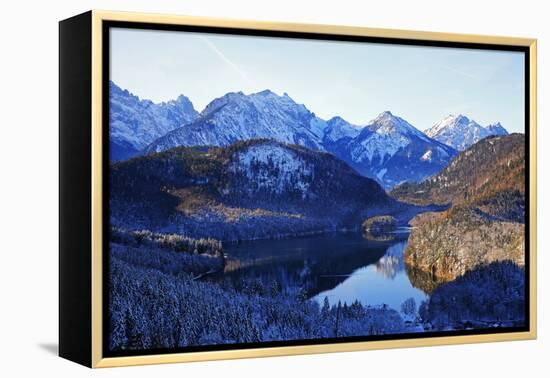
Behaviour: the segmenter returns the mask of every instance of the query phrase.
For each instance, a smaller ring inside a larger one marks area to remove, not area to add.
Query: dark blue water
[[[304,291],[308,297],[321,303],[327,298],[332,305],[340,301],[350,304],[357,300],[366,305],[387,305],[398,310],[402,302],[411,297],[419,303],[426,298],[426,294],[411,284],[403,262],[403,253],[407,243],[408,233],[395,233],[379,240],[368,239],[358,233],[335,233],[280,240],[266,240],[224,245],[228,257],[223,279],[237,282],[255,277],[265,283],[276,281],[290,291],[300,289]]]

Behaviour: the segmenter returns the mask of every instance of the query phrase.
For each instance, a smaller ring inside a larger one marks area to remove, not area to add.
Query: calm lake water
[[[426,294],[411,284],[403,263],[403,255],[408,236],[407,231],[389,235],[385,238],[390,240],[369,240],[358,233],[341,233],[325,234],[291,239],[251,241],[224,245],[228,257],[223,279],[232,281],[237,284],[244,279],[257,279],[265,284],[276,281],[289,288],[302,287],[306,296],[322,303],[326,296],[331,304],[335,304],[339,301],[350,304],[357,300],[366,305],[386,305],[399,310],[401,303],[412,296],[418,304],[426,298]]]

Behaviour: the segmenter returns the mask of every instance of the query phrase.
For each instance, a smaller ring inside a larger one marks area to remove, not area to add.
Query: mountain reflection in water
[[[217,278],[238,286],[240,282],[258,279],[264,284],[276,283],[284,289],[300,287],[308,298],[312,298],[322,304],[326,296],[332,305],[340,301],[350,304],[357,300],[366,305],[387,305],[398,310],[402,302],[412,296],[418,304],[426,298],[426,294],[412,285],[405,269],[403,259],[408,233],[397,233],[382,240],[368,240],[358,233],[334,233],[289,239],[253,241],[227,244],[225,248],[228,256],[224,273]]]

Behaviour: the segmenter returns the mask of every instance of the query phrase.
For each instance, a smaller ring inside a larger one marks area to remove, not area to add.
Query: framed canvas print
[[[175,16],[92,11],[60,22],[60,355],[87,366],[97,367],[525,339],[536,338],[536,41],[532,39],[449,34],[335,26],[269,23]]]

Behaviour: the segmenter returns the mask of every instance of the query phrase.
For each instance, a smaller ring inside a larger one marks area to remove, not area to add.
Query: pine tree
[[[330,313],[330,306],[329,301],[327,296],[325,296],[321,312],[323,319],[327,319],[329,317]]]
[[[339,300],[336,311],[336,315],[335,330],[334,335],[335,333],[335,337],[338,337],[339,333],[340,323],[341,312],[342,304],[341,306],[341,301]]]

